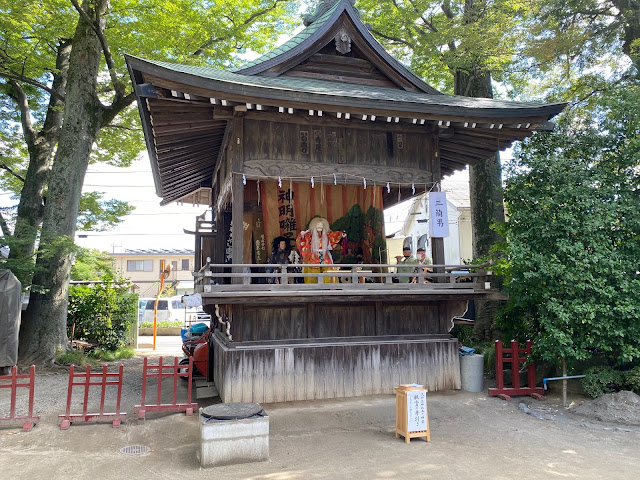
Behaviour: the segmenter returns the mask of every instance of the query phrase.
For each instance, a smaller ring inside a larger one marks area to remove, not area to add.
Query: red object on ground
[[[69,373],[69,378],[66,413],[57,416],[61,420],[60,427],[63,430],[68,429],[71,423],[77,420],[85,422],[89,422],[101,420],[111,420],[114,427],[120,426],[122,418],[126,416],[126,413],[121,413],[120,408],[123,373],[123,365],[121,364],[117,373],[108,373],[106,363],[100,373],[91,373],[91,366],[87,365],[85,373],[75,373],[75,365],[71,365]],[[71,408],[72,392],[74,386],[84,386],[83,405],[82,413],[76,414],[70,414]],[[89,386],[101,386],[100,403],[100,409],[99,413],[88,413]],[[115,413],[104,413],[105,393],[106,387],[113,385],[117,386],[116,409]]]
[[[528,364],[527,371],[528,387],[520,387],[519,367],[521,363],[527,362],[532,350],[532,340],[527,340],[525,348],[519,348],[517,341],[511,340],[511,349],[504,349],[500,340],[496,340],[495,347],[496,388],[489,388],[489,395],[494,396],[498,396],[505,400],[511,400],[511,396],[526,395],[531,396],[539,400],[544,399],[543,394],[545,390],[541,387],[535,387],[535,363]],[[512,387],[504,387],[504,363],[511,363],[512,375]],[[520,354],[525,354],[525,358],[521,358]]]
[[[183,342],[182,349],[186,357],[191,357],[197,374],[198,372],[207,379],[209,379],[209,339],[214,327],[213,321],[210,327],[205,332],[198,336],[187,339]],[[184,373],[180,376],[185,377]]]
[[[160,356],[158,365],[148,365],[148,357],[144,357],[144,363],[142,383],[142,394],[141,405],[135,405],[134,410],[140,419],[144,419],[147,412],[185,411],[186,415],[192,415],[195,408],[197,408],[197,404],[191,402],[192,392],[192,383],[193,357],[189,357],[188,371],[185,371],[186,366],[178,363],[178,357],[174,357],[173,365],[163,365],[163,358]],[[156,404],[146,404],[146,386],[148,378],[158,378]],[[162,396],[162,378],[173,377],[173,383],[172,402],[163,404],[161,400]],[[187,385],[188,391],[187,403],[177,403],[177,394],[178,378],[186,376],[188,376],[188,381]]]
[[[10,397],[10,410],[9,417],[0,418],[0,425],[17,425],[22,424],[23,430],[30,431],[39,419],[39,415],[33,415],[34,389],[35,365],[30,366],[29,374],[17,375],[17,366],[13,366],[10,375],[0,376],[0,388],[11,388]],[[28,414],[25,416],[16,416],[16,396],[18,387],[26,387],[29,389],[28,394]],[[29,383],[18,383],[18,380],[23,380],[29,378]],[[3,382],[11,382],[6,384]]]

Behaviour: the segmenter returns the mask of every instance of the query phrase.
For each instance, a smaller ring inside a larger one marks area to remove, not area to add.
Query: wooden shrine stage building
[[[163,202],[205,203],[211,207],[212,219],[197,219],[196,246],[197,278],[207,311],[217,316],[219,325],[211,339],[214,360],[212,374],[224,402],[267,402],[344,397],[393,392],[396,384],[417,382],[432,390],[461,388],[457,340],[449,335],[453,317],[464,314],[468,300],[496,295],[481,267],[464,273],[459,266],[444,266],[443,239],[430,239],[432,266],[425,284],[419,271],[416,283],[393,283],[391,277],[411,274],[393,271],[384,250],[383,209],[416,194],[437,189],[442,177],[480,161],[537,131],[552,129],[549,119],[561,111],[564,104],[524,103],[446,95],[429,86],[389,55],[370,34],[350,0],[321,1],[314,13],[305,18],[306,28],[277,49],[235,70],[228,71],[126,57],[137,98],[158,196]],[[291,268],[269,275],[263,268],[275,236],[295,237],[318,215],[328,219],[333,230],[346,231],[349,237],[334,248],[335,271],[301,273]],[[280,284],[266,283],[273,276],[280,277]]]

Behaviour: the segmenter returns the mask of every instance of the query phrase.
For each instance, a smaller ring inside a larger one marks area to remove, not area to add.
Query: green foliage
[[[622,371],[616,370],[609,366],[596,366],[588,369],[585,373],[585,377],[580,381],[585,392],[594,399],[607,393],[612,393],[621,390],[625,382],[625,377]]]
[[[90,359],[105,361],[113,361],[131,358],[135,355],[134,349],[127,347],[120,347],[115,350],[111,350],[100,348],[93,349],[89,354]]]
[[[517,334],[514,338],[522,339],[528,336],[534,340],[537,357],[554,363],[564,356],[569,363],[587,359],[596,354],[608,357],[610,363],[624,365],[640,358],[640,277],[637,269],[640,256],[640,197],[637,193],[640,186],[640,87],[611,89],[600,103],[599,108],[582,116],[566,117],[553,134],[537,134],[516,151],[514,161],[509,165],[505,196],[510,218],[504,229],[507,239],[506,253],[510,268],[506,289],[510,297],[508,309],[501,315],[500,326],[503,331]]]
[[[624,384],[625,382],[625,388],[635,393],[640,395],[640,366],[636,366],[629,371],[625,373]]]
[[[136,208],[125,202],[113,199],[106,201],[100,201],[102,194],[101,192],[87,192],[82,195],[80,202],[77,223],[78,230],[86,230],[105,231],[114,227],[123,221],[123,218]]]
[[[453,74],[457,70],[478,77],[489,72],[498,78],[517,57],[517,53],[522,41],[522,34],[518,26],[531,7],[524,2],[507,0],[491,1],[478,0],[472,1],[449,1],[417,0],[409,2],[399,2],[392,0],[359,0],[357,6],[366,22],[372,24],[372,32],[385,47],[431,85],[445,92],[454,93]],[[469,92],[460,94],[473,96]]]
[[[66,365],[74,365],[83,367],[87,365],[97,366],[103,361],[114,361],[131,358],[135,355],[134,349],[127,347],[120,347],[115,350],[109,350],[101,348],[96,348],[87,353],[81,350],[59,351],[56,356],[56,363]]]
[[[161,321],[157,321],[157,328],[183,327],[184,323],[180,321],[174,321],[165,320]],[[146,321],[141,323],[140,324],[140,328],[152,328],[153,326],[153,322],[150,322]]]
[[[63,351],[65,350],[59,350],[56,354],[55,360],[57,364],[68,365],[85,366],[88,364],[94,365],[96,363],[87,358],[84,352],[77,350]]]
[[[69,293],[68,322],[69,336],[71,332],[71,327],[75,323],[74,337],[85,340],[107,350],[115,350],[123,345],[127,336],[129,325],[137,319],[137,307],[138,295],[129,293],[132,287],[129,281],[121,278],[112,279],[105,275],[102,283],[90,286],[82,285],[71,286]]]
[[[114,278],[116,275],[113,260],[108,253],[93,249],[86,249],[78,247],[75,258],[75,262],[71,270],[71,279],[77,281],[95,281],[99,280],[106,275],[110,278]]]

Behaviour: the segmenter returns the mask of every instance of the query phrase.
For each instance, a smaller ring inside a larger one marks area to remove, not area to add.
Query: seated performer
[[[290,263],[289,256],[290,258],[290,251],[289,240],[285,237],[279,236],[274,239],[272,243],[272,252],[266,262],[268,264],[273,264],[274,266],[265,268],[266,273],[280,272],[281,268],[274,265],[282,265]],[[275,277],[268,277],[268,283],[272,284],[279,283],[279,278]]]
[[[329,223],[324,217],[314,217],[309,224],[309,230],[302,231],[298,236],[296,242],[297,247],[300,252],[304,264],[313,265],[330,265],[334,263],[331,254],[334,246],[338,244],[342,238],[347,235],[343,232],[329,230]],[[304,267],[303,273],[322,272],[327,269],[317,267]],[[305,277],[305,283],[316,283],[316,279],[312,277]],[[324,283],[332,283],[333,278],[327,277]]]
[[[395,271],[399,274],[415,273],[415,265],[418,265],[418,261],[412,254],[411,249],[407,245],[403,249],[403,256],[396,256],[398,266]],[[398,275],[398,283],[411,283],[416,279],[413,277]],[[409,264],[409,267],[404,266]]]
[[[431,265],[432,262],[430,258],[426,256],[426,249],[421,247],[417,249],[417,254],[418,266],[419,266],[416,270],[417,274],[421,272],[425,274],[431,271],[431,269],[426,267],[426,265]],[[431,283],[431,279],[429,277],[425,277],[423,280],[424,283]],[[421,277],[417,277],[418,279]]]

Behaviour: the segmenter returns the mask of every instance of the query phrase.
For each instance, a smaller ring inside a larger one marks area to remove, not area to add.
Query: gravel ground
[[[147,420],[138,420],[132,409],[141,400],[142,357],[124,361],[122,408],[128,415],[120,428],[112,428],[109,424],[73,424],[67,432],[59,430],[57,415],[64,412],[69,368],[59,367],[37,373],[35,409],[42,419],[29,433],[16,428],[0,427],[0,469],[3,478],[60,479],[92,477],[96,479],[192,477],[201,478],[292,480],[315,478],[342,479],[381,478],[453,479],[471,477],[501,480],[512,479],[545,479],[557,477],[614,480],[636,479],[640,464],[640,426],[626,425],[622,414],[622,423],[602,422],[576,408],[585,398],[572,397],[572,407],[565,410],[560,404],[560,397],[552,395],[542,402],[525,397],[506,402],[482,393],[457,392],[434,392],[428,394],[431,442],[415,439],[408,444],[394,436],[395,399],[392,395],[263,405],[270,419],[270,460],[266,462],[202,469],[198,457],[200,440],[198,415],[186,416],[181,413],[147,415]],[[149,446],[147,455],[122,455],[120,449],[133,445]],[[8,410],[7,388],[0,392],[0,412]],[[174,352],[168,348],[155,354],[168,356]],[[198,402],[203,407],[219,400],[211,399]],[[89,405],[99,405],[97,395],[89,400]],[[187,390],[182,384],[178,390],[184,399]],[[82,398],[78,398],[74,408],[81,411]]]

